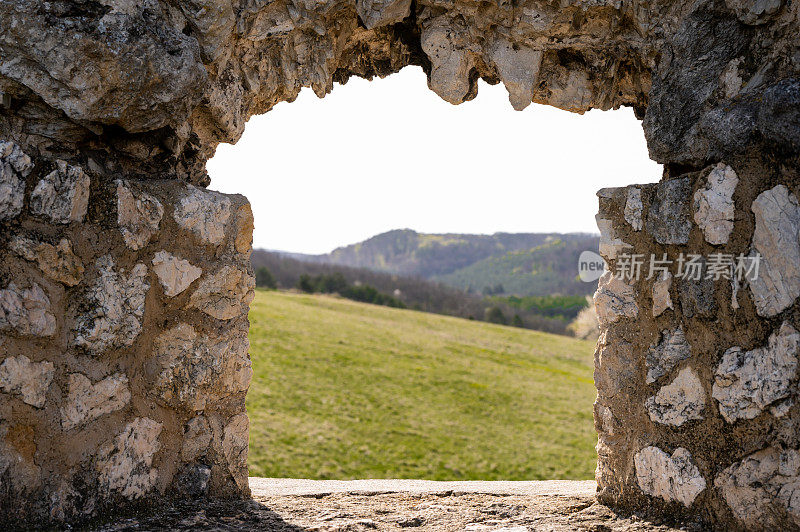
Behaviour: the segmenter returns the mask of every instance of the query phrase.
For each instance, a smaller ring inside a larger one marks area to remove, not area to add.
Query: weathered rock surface
[[[648,384],[655,382],[662,377],[670,372],[678,363],[689,358],[691,355],[690,345],[686,339],[682,326],[679,326],[672,331],[666,330],[662,331],[659,341],[655,345],[651,346],[646,355],[647,373],[646,381]]]
[[[174,218],[180,227],[195,234],[203,244],[219,244],[225,236],[225,227],[231,215],[231,201],[223,194],[204,190],[190,186],[188,194],[184,195],[175,207]]]
[[[211,428],[207,418],[201,414],[189,420],[184,427],[184,438],[181,453],[181,458],[186,462],[192,462],[199,458],[204,453],[211,443],[212,437]]]
[[[691,223],[689,205],[689,196],[692,186],[690,178],[681,178],[661,182],[657,185],[655,197],[649,207],[647,219],[647,230],[660,244],[687,244],[692,226]]]
[[[635,460],[636,475],[639,486],[645,493],[669,501],[677,501],[688,507],[706,487],[706,482],[693,462],[689,451],[683,448],[678,448],[671,456],[657,447],[650,446],[644,448],[635,455]]]
[[[63,237],[56,245],[40,242],[24,236],[15,236],[10,243],[10,249],[26,260],[36,263],[37,267],[49,278],[69,286],[76,286],[81,280],[84,269],[82,262],[74,253],[70,241]]]
[[[712,319],[716,318],[719,309],[715,299],[715,294],[716,288],[714,279],[704,275],[700,279],[682,278],[678,284],[680,304],[682,313],[685,317],[690,318],[694,317]],[[702,260],[702,270],[707,272],[706,265],[706,261]]]
[[[601,277],[598,282],[598,288],[594,296],[595,307],[601,327],[614,323],[624,318],[635,318],[638,314],[639,309],[635,299],[635,293],[633,288],[618,277],[607,271]]]
[[[662,272],[660,276],[653,282],[652,293],[653,306],[652,308],[653,316],[656,317],[660,315],[668,309],[674,309],[670,293],[670,289],[672,285],[673,275],[669,272]]]
[[[149,287],[147,280],[147,267],[141,263],[136,264],[129,272],[119,270],[111,256],[107,255],[97,260],[95,279],[85,296],[89,307],[84,311],[82,306],[75,325],[75,344],[86,349],[91,353],[98,354],[110,349],[131,345],[141,331],[145,302],[145,297]]]
[[[121,409],[129,403],[131,396],[126,376],[118,374],[112,375],[94,384],[85,375],[78,373],[73,373],[68,376],[66,404],[61,407],[61,424],[64,430],[69,430],[77,426],[87,423],[104,415]]]
[[[226,460],[228,469],[231,474],[238,485],[239,489],[245,492],[248,490],[247,463],[247,454],[249,438],[249,420],[245,412],[235,416],[229,420],[224,429],[223,444],[224,455]]]
[[[164,209],[160,201],[152,195],[146,192],[133,189],[130,184],[122,180],[116,180],[117,202],[117,219],[124,241],[129,248],[137,250],[146,246],[157,232],[164,213]]]
[[[125,426],[123,430],[100,449],[94,463],[94,468],[98,475],[98,482],[106,497],[116,493],[127,499],[137,499],[146,495],[154,488],[159,471],[152,467],[153,457],[160,447],[158,439],[162,429],[161,424],[149,418],[136,418]]]
[[[28,288],[19,287],[13,281],[4,289],[0,290],[0,331],[11,331],[22,336],[36,336],[43,337],[52,336],[56,330],[56,319],[52,312],[50,299],[41,287],[35,283]]]
[[[90,179],[80,167],[70,165],[64,161],[58,159],[56,169],[39,181],[31,195],[31,212],[36,215],[44,216],[56,223],[82,222],[87,211],[89,197]]]
[[[800,528],[800,452],[795,449],[784,449],[770,447],[751,454],[721,472],[714,481],[715,487],[721,491],[724,498],[730,508],[743,525],[751,529],[783,529],[788,523]]]
[[[87,269],[73,289],[38,279],[39,272],[0,245],[0,276],[7,293],[39,285],[46,293],[12,325],[3,317],[4,349],[48,353],[60,379],[77,370],[95,378],[105,370],[77,366],[102,363],[131,377],[131,406],[99,418],[109,433],[81,432],[82,449],[64,452],[76,434],[64,436],[57,404],[26,418],[27,408],[11,409],[4,438],[25,442],[39,434],[36,470],[27,444],[1,455],[14,480],[0,491],[0,522],[7,517],[66,516],[104,511],[122,498],[148,492],[155,463],[159,488],[173,489],[178,479],[185,480],[184,498],[203,492],[231,495],[244,493],[242,463],[231,470],[228,460],[241,461],[241,438],[225,437],[225,427],[245,410],[241,391],[204,409],[213,436],[205,454],[186,464],[180,457],[184,424],[197,415],[185,403],[155,406],[151,385],[161,372],[153,352],[154,339],[182,322],[203,337],[241,336],[251,289],[247,261],[252,221],[240,198],[185,188],[185,184],[208,186],[205,164],[219,142],[236,142],[251,115],[262,114],[308,87],[321,97],[352,76],[384,76],[411,64],[423,67],[432,90],[454,105],[476,97],[479,80],[505,83],[513,107],[523,108],[532,100],[575,112],[631,106],[642,121],[650,155],[664,166],[664,180],[659,185],[641,185],[642,214],[630,191],[600,197],[602,219],[617,231],[604,241],[604,254],[615,256],[630,243],[637,253],[707,254],[711,246],[730,253],[762,252],[768,263],[766,276],[754,283],[728,307],[728,282],[676,280],[673,312],[650,316],[652,283],[616,284],[606,277],[597,294],[603,329],[597,355],[599,455],[599,497],[628,509],[646,509],[669,517],[718,519],[717,528],[744,527],[726,508],[719,490],[706,490],[685,510],[640,490],[632,468],[641,446],[691,449],[699,470],[735,463],[754,449],[777,445],[797,449],[797,410],[790,395],[767,406],[778,419],[764,415],[727,425],[708,412],[698,432],[648,422],[645,402],[657,389],[646,384],[642,358],[657,331],[682,326],[693,343],[691,367],[702,377],[719,364],[719,346],[750,344],[750,336],[775,327],[769,318],[779,315],[797,327],[797,190],[797,158],[800,153],[800,34],[796,5],[782,0],[727,0],[720,2],[564,2],[471,3],[442,0],[270,1],[24,2],[0,1],[0,138],[19,147],[3,145],[0,184],[0,221],[6,240],[20,233],[53,245],[67,237]],[[143,411],[170,437],[158,454],[123,452],[124,440],[104,454],[139,464],[118,474],[82,464],[112,435],[132,423],[140,424]],[[146,288],[158,275],[147,270],[160,249],[203,269],[203,275],[174,300]],[[702,182],[707,164],[721,161],[735,169],[739,180],[733,199],[736,228],[721,245],[728,227],[727,195]],[[651,491],[688,501],[693,490],[680,483]],[[67,328],[42,337],[25,332],[48,330],[47,312]],[[675,456],[659,460],[663,470],[691,473]],[[159,224],[155,202],[136,203],[142,191],[157,197],[164,210]],[[122,179],[132,198],[123,198],[122,221],[115,186]],[[774,186],[754,205],[756,236],[747,202]],[[91,205],[83,205],[86,175],[91,175]],[[73,341],[101,359],[87,358],[70,345]],[[770,487],[770,508],[781,508],[777,492]],[[694,194],[698,189],[698,229],[694,231]],[[772,513],[785,529],[790,514]],[[674,380],[675,365],[658,375]],[[53,388],[47,394],[61,402],[65,396]],[[216,276],[227,264],[229,277]]]
[[[173,297],[181,293],[189,287],[202,273],[202,269],[194,266],[188,261],[177,257],[166,251],[159,251],[155,255],[152,261],[154,271],[158,278],[166,296]]]
[[[219,530],[242,531],[259,530],[297,532],[304,530],[337,531],[393,531],[409,529],[427,532],[457,531],[478,532],[522,532],[541,529],[556,532],[571,532],[577,530],[595,530],[676,532],[681,530],[633,516],[620,515],[594,500],[594,482],[573,481],[515,482],[430,482],[418,488],[415,481],[402,480],[366,481],[309,481],[289,479],[250,478],[253,500],[207,500],[177,503],[165,501],[153,508],[151,514],[102,520],[94,530],[103,531],[168,529],[173,530]],[[515,489],[509,485],[533,485],[530,490]]]
[[[702,383],[694,370],[688,367],[681,370],[673,381],[660,389],[655,396],[648,398],[646,405],[650,419],[655,422],[673,426],[680,426],[689,421],[702,419],[705,406],[705,393]]]
[[[199,335],[192,326],[182,323],[158,335],[154,343],[154,353],[158,368],[156,377],[153,384],[153,392],[158,399],[168,405],[185,407],[195,411],[200,411],[206,408],[206,404],[236,393],[245,392],[249,385],[252,374],[248,353],[249,343],[244,328],[239,335],[223,338]]]
[[[599,252],[607,262],[615,260],[620,253],[633,247],[619,238],[614,230],[612,221],[598,217],[597,216],[596,221],[600,234]]]
[[[705,186],[694,193],[694,220],[703,232],[706,241],[715,245],[726,244],[734,227],[734,219],[735,209],[733,199],[733,195],[739,180],[733,169],[723,163],[719,163],[709,172]]]
[[[767,346],[748,351],[735,347],[726,350],[716,372],[711,396],[718,401],[720,413],[730,423],[743,419],[752,419],[759,415],[764,409],[783,399],[789,398],[797,381],[798,356],[800,356],[800,334],[785,321],[778,331],[771,335]]]
[[[247,312],[250,303],[254,299],[255,278],[243,270],[227,265],[215,273],[205,275],[196,289],[190,297],[189,306],[198,309],[215,318],[222,320],[229,320]]]
[[[755,306],[759,315],[769,317],[778,314],[794,303],[800,293],[800,206],[796,197],[784,185],[779,185],[760,194],[752,204],[752,210],[755,215],[755,231],[753,235],[752,248],[762,256],[757,276],[748,280]]]
[[[25,188],[25,179],[33,167],[31,160],[16,143],[5,141],[0,141],[0,221],[13,218],[20,214],[23,207]]]
[[[0,390],[6,393],[19,395],[23,402],[41,409],[46,403],[46,393],[52,381],[54,374],[54,366],[50,361],[32,362],[25,355],[6,358],[0,366]]]
[[[489,48],[489,57],[496,67],[500,78],[504,84],[509,94],[509,100],[513,108],[519,111],[525,109],[532,101],[542,60],[543,52],[528,46],[522,46],[499,36]]]
[[[628,187],[627,192],[627,196],[624,211],[624,215],[625,219],[635,231],[640,231],[643,226],[643,213],[642,192],[640,188],[636,187]]]
[[[361,20],[367,29],[371,29],[393,23],[400,22],[410,13],[411,0],[358,0],[356,3],[356,10]]]

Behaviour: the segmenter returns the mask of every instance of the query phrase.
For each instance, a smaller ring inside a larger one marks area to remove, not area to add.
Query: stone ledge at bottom
[[[652,523],[633,516],[621,516],[595,501],[595,481],[532,481],[528,482],[484,481],[447,482],[412,480],[321,481],[298,479],[272,479],[250,477],[253,498],[249,500],[205,500],[159,504],[152,512],[95,524],[94,530],[105,532],[135,530],[204,530],[292,532],[311,531],[327,532],[390,531],[409,530],[431,532],[525,532],[535,530],[562,531],[585,530],[642,531],[672,532],[678,529]]]

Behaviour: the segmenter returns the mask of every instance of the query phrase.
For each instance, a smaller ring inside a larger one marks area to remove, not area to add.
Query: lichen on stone
[[[141,331],[145,305],[145,297],[149,287],[147,280],[147,267],[141,263],[136,264],[127,272],[117,268],[114,259],[109,255],[105,255],[96,261],[96,274],[84,297],[86,303],[77,307],[78,314],[75,325],[75,345],[82,347],[93,354],[98,354],[112,348],[117,348],[131,345]]]
[[[15,218],[21,213],[23,207],[25,188],[25,179],[29,174],[33,167],[31,160],[16,143],[7,141],[0,141],[0,221]]]
[[[647,374],[646,381],[649,384],[655,382],[668,373],[680,362],[687,359],[691,356],[691,348],[685,336],[683,326],[679,326],[672,330],[666,330],[662,331],[658,342],[650,347],[646,355]]]
[[[43,216],[55,223],[65,224],[73,222],[82,222],[87,211],[90,188],[90,179],[80,167],[71,165],[64,161],[58,160],[55,169],[38,182],[31,195],[31,212],[36,215]]]

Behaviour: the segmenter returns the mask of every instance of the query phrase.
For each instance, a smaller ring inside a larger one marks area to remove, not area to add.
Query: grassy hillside
[[[352,478],[503,479],[592,478],[595,465],[595,436],[590,415],[595,394],[592,382],[592,343],[543,333],[412,311],[373,306],[325,296],[258,291],[250,313],[250,333],[254,375],[247,402],[251,422],[250,475],[346,479]]]

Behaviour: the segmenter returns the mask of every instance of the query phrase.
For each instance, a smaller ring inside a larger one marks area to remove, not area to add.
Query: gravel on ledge
[[[205,500],[169,503],[167,499],[133,516],[95,521],[93,529],[102,531],[197,530],[213,531],[338,532],[402,531],[451,532],[507,532],[550,531],[657,531],[666,532],[699,528],[695,525],[677,528],[648,521],[636,515],[623,516],[596,502],[594,481],[539,481],[521,482],[499,481],[468,481],[448,482],[413,480],[384,480],[322,481],[295,479],[250,478],[252,500]]]

